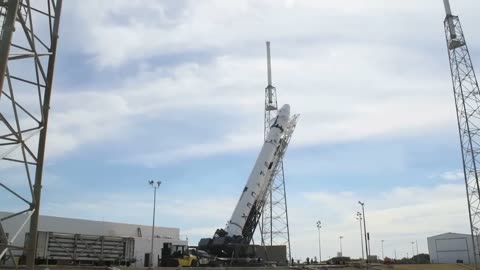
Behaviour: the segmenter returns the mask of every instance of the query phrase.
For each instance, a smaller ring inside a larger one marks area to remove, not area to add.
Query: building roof
[[[445,238],[460,237],[469,237],[472,235],[470,234],[458,233],[448,232],[446,233],[445,233],[428,237],[426,238],[428,239],[433,238],[437,238],[441,237]]]
[[[95,235],[117,236],[126,237],[141,237],[148,238],[152,229],[151,225],[140,225],[124,223],[119,223],[104,221],[100,221],[60,217],[40,215],[39,220],[39,231],[47,231],[62,233],[73,233]],[[177,228],[170,228],[155,226],[155,237],[170,239],[179,239],[180,235],[180,230]],[[28,215],[23,214],[4,221],[7,230],[11,230],[12,232],[21,225]],[[0,212],[0,218],[10,215],[12,213],[4,212]],[[21,230],[25,233],[29,223]]]

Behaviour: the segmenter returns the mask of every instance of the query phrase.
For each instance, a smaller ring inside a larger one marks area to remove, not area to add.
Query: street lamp
[[[364,203],[360,201],[358,201],[362,208],[363,222],[364,226],[365,248],[366,258],[367,265],[369,260],[368,258],[369,256],[368,246],[368,242],[366,226],[366,219],[364,207]]]
[[[412,259],[413,261],[414,253],[414,246],[415,242],[411,242],[412,248]]]
[[[156,194],[157,188],[161,185],[161,181],[155,181],[151,180],[147,182],[154,188],[154,194],[153,213],[152,234],[151,245],[150,259],[150,263],[149,264],[150,268],[153,268],[153,257],[154,241],[154,237],[155,219],[156,201]]]
[[[382,260],[384,260],[385,259],[384,254],[384,240],[381,240],[382,255]]]
[[[339,236],[340,244],[340,252],[341,256],[343,256],[342,243],[343,236]]]
[[[364,253],[363,245],[363,241],[362,224],[362,214],[359,212],[357,212],[357,218],[355,219],[359,220],[360,229],[361,243],[362,259],[365,260]]]
[[[319,262],[320,264],[322,260],[321,259],[321,235],[320,231],[321,227],[321,221],[317,221],[316,224],[318,229],[319,245]]]

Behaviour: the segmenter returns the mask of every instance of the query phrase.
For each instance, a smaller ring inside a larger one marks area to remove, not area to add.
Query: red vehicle
[[[383,262],[385,263],[383,264],[393,264],[394,262],[394,260],[390,258],[386,257],[385,257]]]

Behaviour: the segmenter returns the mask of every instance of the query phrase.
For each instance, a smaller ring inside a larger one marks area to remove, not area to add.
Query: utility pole
[[[416,242],[411,242],[412,246],[411,245],[412,249],[412,261],[413,259],[415,254],[414,253],[414,243]]]
[[[340,252],[341,256],[343,256],[342,243],[343,236],[339,236],[340,244]]]
[[[371,254],[370,243],[370,236],[369,232],[367,232],[367,236],[368,246],[368,254],[370,255]]]
[[[317,221],[317,227],[318,231],[319,251],[319,262],[320,264],[322,260],[321,257],[321,234],[320,232],[322,227],[321,226],[321,221]]]
[[[480,196],[479,176],[480,162],[478,154],[480,151],[480,99],[478,82],[474,70],[473,65],[460,22],[459,17],[452,15],[449,0],[444,0],[444,4],[446,15],[444,22],[444,26],[452,81],[455,103],[462,156],[464,177],[465,181],[470,227],[473,246],[474,261],[475,269],[478,269],[477,264],[477,258],[479,255],[479,241],[476,241],[480,235],[480,206],[479,202]]]
[[[367,259],[366,260],[368,266],[369,259],[369,255],[370,255],[369,251],[368,246],[369,237],[367,236],[366,223],[366,219],[364,207],[364,203],[360,201],[357,202],[362,206],[363,223],[364,227],[365,243],[366,247],[365,245],[366,255]]]
[[[153,212],[152,233],[151,245],[150,260],[150,264],[149,262],[150,268],[151,269],[153,269],[153,262],[154,238],[155,221],[156,203],[156,195],[157,187],[158,189],[161,184],[161,181],[154,181],[152,180],[148,182],[154,189],[154,193]]]
[[[361,243],[362,259],[365,260],[363,245],[363,240],[362,223],[362,214],[359,212],[357,212],[357,218],[355,219],[359,220],[360,230]]]

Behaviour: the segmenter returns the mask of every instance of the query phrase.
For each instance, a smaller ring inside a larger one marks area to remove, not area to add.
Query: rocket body
[[[242,232],[248,217],[255,203],[259,197],[265,193],[266,182],[271,174],[275,164],[275,153],[279,145],[280,140],[288,125],[290,117],[290,106],[286,103],[278,112],[277,116],[271,127],[266,139],[249,177],[246,185],[225,230],[229,236],[242,236]]]

